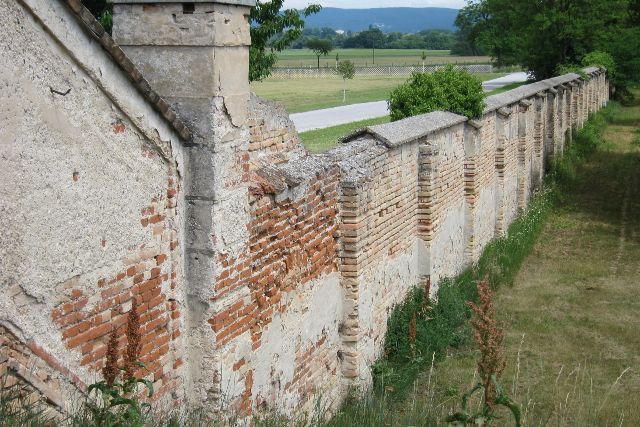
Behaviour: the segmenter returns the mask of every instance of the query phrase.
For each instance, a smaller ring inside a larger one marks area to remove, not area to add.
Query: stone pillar
[[[547,94],[543,92],[536,93],[535,104],[534,133],[533,138],[533,174],[532,179],[533,189],[535,190],[541,187],[544,175],[545,166],[545,145],[547,117]]]
[[[562,91],[562,108],[559,112],[562,116],[562,137],[557,140],[558,145],[556,151],[561,157],[564,150],[564,146],[571,142],[572,134],[571,132],[572,128],[573,107],[572,109],[572,96],[573,88],[569,84],[565,85],[561,85],[560,87]]]
[[[517,196],[518,210],[523,211],[527,208],[530,190],[531,176],[531,170],[530,163],[531,159],[530,140],[533,129],[529,128],[528,118],[529,110],[532,104],[530,100],[521,100],[517,107],[518,115],[517,165],[518,192]]]
[[[437,158],[439,154],[438,147],[430,142],[428,139],[419,144],[418,163],[418,194],[417,235],[422,240],[420,248],[421,250],[419,257],[420,261],[420,273],[422,282],[430,280],[432,274],[431,255],[431,245],[434,235],[436,223],[435,212],[435,208],[438,201],[438,192],[436,186],[438,175],[438,162]]]
[[[593,113],[597,111],[597,93],[596,89],[598,84],[599,72],[595,72],[592,77],[589,83],[589,114]]]
[[[368,234],[369,225],[366,220],[366,214],[368,203],[368,188],[353,182],[343,182],[340,186],[340,214],[341,218],[340,231],[341,236],[339,249],[340,259],[341,284],[344,292],[344,313],[343,324],[340,332],[343,346],[340,356],[342,360],[342,373],[345,379],[352,385],[366,384],[366,366],[362,366],[361,350],[359,346],[362,335],[360,320],[360,282],[363,270],[364,259],[366,258],[364,243]]]
[[[559,132],[558,107],[559,100],[558,91],[554,88],[550,88],[547,93],[546,106],[547,106],[546,113],[546,123],[547,123],[545,135],[544,146],[545,170],[549,171],[555,155],[555,140],[558,136]]]
[[[506,165],[505,152],[510,141],[509,120],[513,110],[506,108],[501,108],[497,111],[496,118],[496,155],[495,159],[496,177],[496,217],[495,236],[500,237],[506,233],[508,225],[505,220],[507,206],[505,202],[505,171]]]
[[[481,131],[483,123],[476,120],[469,120],[465,126],[464,146],[465,150],[464,175],[465,185],[464,184],[465,198],[465,239],[466,243],[465,254],[465,263],[470,265],[476,261],[480,254],[480,250],[476,235],[476,207],[479,195],[478,168],[481,161],[479,157],[481,154]]]
[[[579,107],[580,88],[579,84],[573,81],[568,84],[570,88],[569,95],[570,104],[568,125],[569,135],[570,139],[572,136],[572,131],[577,128],[580,120],[580,105]]]
[[[110,0],[114,4],[113,37],[140,70],[149,83],[174,109],[193,131],[193,139],[186,147],[184,195],[187,203],[184,243],[185,250],[186,284],[185,295],[188,302],[186,343],[189,347],[187,393],[193,404],[204,406],[207,412],[215,411],[220,392],[219,356],[216,352],[216,338],[209,321],[226,302],[216,299],[215,286],[220,255],[232,253],[247,239],[248,207],[247,187],[243,182],[243,164],[249,141],[247,121],[249,92],[248,72],[250,39],[248,17],[255,0],[192,0],[185,2],[170,0]]]
[[[582,81],[582,97],[580,100],[582,113],[580,119],[580,127],[582,127],[589,117],[589,91],[591,84],[591,76],[589,76],[589,80]]]

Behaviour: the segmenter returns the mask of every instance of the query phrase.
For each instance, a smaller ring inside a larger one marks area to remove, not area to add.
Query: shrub
[[[600,51],[593,51],[584,56],[582,60],[582,65],[586,67],[591,66],[596,66],[606,68],[610,79],[614,79],[616,72],[616,66],[615,62],[613,58],[609,53]]]
[[[389,106],[392,122],[408,117],[440,110],[447,111],[473,118],[477,118],[482,115],[484,107],[484,94],[480,80],[465,70],[456,70],[450,65],[445,68],[430,74],[414,73],[408,81],[394,90],[390,95]]]

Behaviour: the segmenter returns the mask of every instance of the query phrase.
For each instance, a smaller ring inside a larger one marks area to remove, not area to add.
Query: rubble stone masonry
[[[109,334],[116,330],[120,350],[127,345],[124,328],[133,299],[137,299],[142,335],[141,359],[147,368],[137,373],[154,382],[156,407],[167,411],[179,405],[201,408],[214,417],[248,416],[273,412],[289,415],[336,409],[353,386],[366,387],[371,381],[370,366],[381,355],[389,314],[414,286],[426,286],[434,296],[439,283],[477,260],[489,241],[506,233],[515,216],[524,211],[553,159],[559,158],[575,130],[608,101],[609,89],[605,70],[588,67],[586,79],[571,73],[487,98],[483,116],[473,120],[447,112],[435,112],[357,131],[326,154],[307,154],[283,108],[250,94],[247,80],[250,0],[171,1],[114,0],[114,40],[101,29],[78,0],[20,0],[0,3],[0,54],[0,124],[0,260],[0,372],[9,370],[62,414],[90,383],[100,379]]]

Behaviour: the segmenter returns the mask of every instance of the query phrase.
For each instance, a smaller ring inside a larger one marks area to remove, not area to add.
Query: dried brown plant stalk
[[[423,288],[424,295],[423,296],[423,306],[422,308],[424,313],[428,312],[430,300],[431,282],[431,278],[429,277],[424,281]]]
[[[126,334],[127,338],[127,345],[124,356],[124,380],[128,381],[134,378],[134,374],[138,362],[141,338],[140,329],[140,317],[137,308],[137,301],[135,297],[132,300],[132,306],[128,314]]]
[[[493,304],[493,294],[487,281],[480,281],[477,286],[479,298],[479,305],[467,301],[467,304],[475,314],[474,318],[471,322],[474,333],[475,340],[480,350],[481,356],[478,362],[478,372],[480,376],[484,390],[484,397],[485,403],[489,408],[493,408],[495,404],[496,394],[495,382],[499,379],[503,372],[506,364],[505,358],[502,352],[502,344],[504,340],[504,335],[503,326],[498,324],[495,318],[495,308]]]
[[[416,313],[414,312],[409,324],[408,339],[411,347],[412,353],[412,354],[415,358],[415,345],[417,330],[417,322]]]
[[[102,371],[102,374],[108,386],[111,387],[114,383],[118,375],[119,371],[118,363],[117,336],[115,328],[111,332],[107,345],[106,360],[105,365]]]

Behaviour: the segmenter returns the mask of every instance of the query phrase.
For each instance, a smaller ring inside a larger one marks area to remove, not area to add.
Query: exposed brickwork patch
[[[294,392],[300,399],[299,405],[303,405],[313,398],[319,387],[326,381],[327,377],[331,377],[336,375],[338,371],[338,359],[331,347],[327,345],[326,335],[322,335],[318,341],[307,348],[297,348],[294,375],[293,379],[285,385],[285,391]]]
[[[216,295],[215,299],[229,301],[209,322],[216,334],[218,348],[223,346],[234,338],[250,330],[255,350],[259,347],[263,328],[269,324],[275,312],[282,309],[279,305],[283,292],[288,292],[307,282],[337,270],[336,243],[334,235],[337,230],[337,188],[338,174],[337,167],[318,175],[311,181],[305,195],[298,200],[287,199],[278,203],[273,194],[264,194],[263,187],[252,192],[250,199],[251,214],[249,248],[238,258],[232,259],[225,254],[218,256],[221,269],[215,285]],[[249,297],[233,298],[233,292],[242,288],[249,288]]]
[[[141,341],[140,360],[146,367],[139,370],[136,375],[147,377],[155,383],[155,400],[181,384],[182,380],[174,371],[182,363],[175,353],[175,340],[180,336],[181,318],[179,307],[172,296],[177,286],[177,271],[179,259],[177,252],[179,245],[174,221],[177,190],[175,179],[172,175],[168,180],[167,194],[153,199],[151,204],[140,212],[140,226],[147,229],[153,242],[140,247],[123,260],[121,270],[113,275],[99,279],[97,285],[99,293],[91,295],[78,285],[80,278],[76,277],[61,285],[57,290],[61,295],[61,300],[51,314],[51,318],[61,331],[63,340],[67,348],[75,350],[82,354],[80,364],[98,372],[103,366],[107,342],[112,329],[117,331],[120,355],[126,345],[125,331],[128,312],[133,298],[137,299],[142,336]]]

